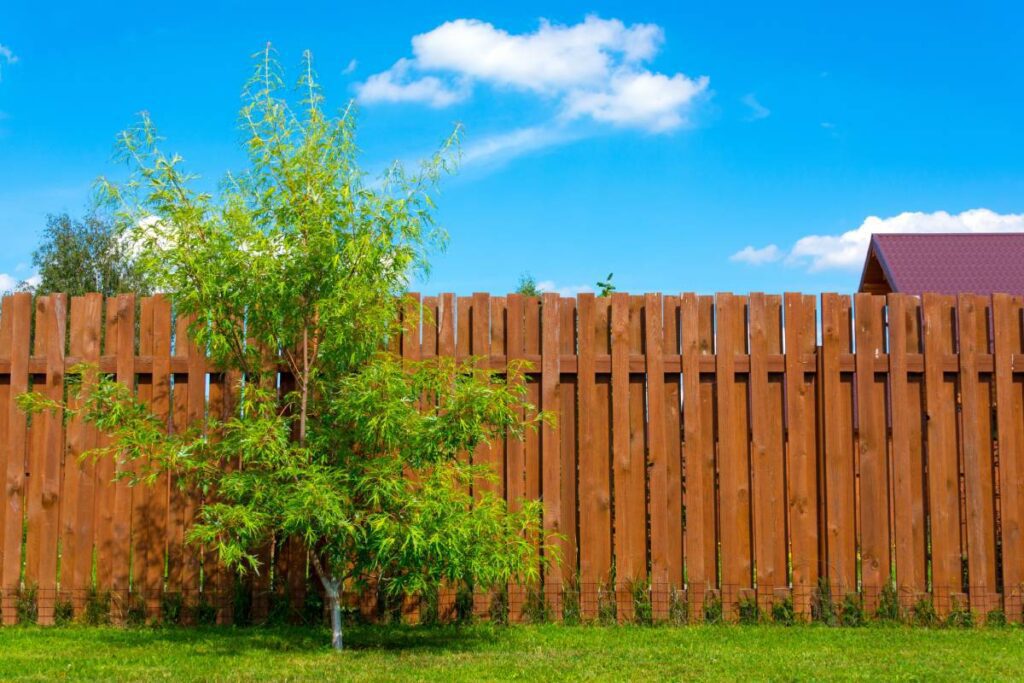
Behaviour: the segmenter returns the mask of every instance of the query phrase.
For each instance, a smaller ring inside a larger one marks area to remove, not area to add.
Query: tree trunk
[[[329,601],[331,617],[332,635],[332,649],[339,651],[343,650],[343,636],[341,614],[339,588],[339,582],[335,579],[321,579]]]

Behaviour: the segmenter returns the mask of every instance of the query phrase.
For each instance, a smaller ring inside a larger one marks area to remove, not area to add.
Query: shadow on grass
[[[35,637],[57,641],[67,637],[79,637],[114,648],[138,648],[170,646],[191,648],[197,653],[220,656],[240,655],[256,651],[267,653],[277,652],[313,653],[330,651],[330,632],[327,628],[305,626],[201,627],[153,627],[133,628],[72,626],[63,628],[26,628],[23,633],[35,632]],[[345,650],[360,651],[402,651],[422,653],[452,653],[472,651],[491,644],[500,639],[502,629],[485,626],[464,627],[454,626],[425,627],[421,626],[351,626],[344,631]]]

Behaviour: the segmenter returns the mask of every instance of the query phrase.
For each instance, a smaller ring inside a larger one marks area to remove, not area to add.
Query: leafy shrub
[[[202,626],[212,625],[216,624],[217,612],[216,606],[210,601],[209,596],[206,592],[201,592],[193,608],[193,616],[195,624]]]
[[[461,624],[468,624],[473,622],[474,618],[474,609],[473,590],[472,586],[464,582],[459,585],[456,593],[454,609],[456,621]]]

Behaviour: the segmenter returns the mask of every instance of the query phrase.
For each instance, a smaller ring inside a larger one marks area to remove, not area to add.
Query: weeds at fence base
[[[719,624],[723,623],[724,619],[722,600],[719,594],[716,592],[709,591],[705,596],[703,607],[703,613],[704,623],[709,624]]]
[[[939,620],[933,604],[929,596],[921,596],[913,606],[911,610],[911,623],[916,626],[925,627],[933,627],[939,625]]]
[[[1005,612],[999,608],[991,610],[987,613],[985,622],[986,626],[997,628],[1005,627],[1008,623]]]
[[[633,608],[633,623],[640,625],[653,625],[653,612],[651,591],[651,587],[646,581],[636,580],[631,580],[628,585]]]
[[[669,602],[668,619],[670,624],[676,626],[686,625],[689,621],[690,613],[690,607],[685,592],[674,587],[670,589],[669,598]]]
[[[509,626],[509,596],[507,587],[503,586],[496,589],[492,592],[488,610],[488,616],[490,623],[499,626]]]
[[[973,614],[959,599],[953,598],[951,602],[951,609],[945,620],[945,626],[953,628],[970,628],[974,626],[974,618]]]
[[[742,594],[737,601],[737,611],[739,623],[743,625],[757,625],[760,621],[760,609],[758,605],[756,595],[752,592],[748,594]]]
[[[837,610],[832,597],[832,593],[829,580],[825,577],[821,577],[818,582],[818,585],[812,596],[811,605],[812,620],[819,623],[829,626],[839,626],[839,620]]]
[[[58,626],[63,626],[71,624],[74,618],[74,611],[72,601],[61,596],[58,596],[54,604],[54,623]]]
[[[21,588],[17,593],[15,609],[18,624],[24,625],[37,623],[38,619],[38,591],[36,585],[29,585]]]
[[[568,625],[577,625],[582,622],[582,618],[579,583],[576,579],[572,579],[564,585],[562,592],[562,623]]]
[[[83,617],[85,623],[92,626],[107,625],[111,624],[111,617],[112,597],[111,592],[106,590],[102,591],[95,587],[91,587],[87,592]]]
[[[779,625],[790,626],[796,624],[796,615],[793,598],[790,595],[785,598],[774,602],[771,610],[772,622]]]
[[[523,610],[523,617],[527,623],[534,624],[541,624],[550,622],[552,617],[550,606],[546,599],[543,588],[536,586],[530,586],[527,590]]]
[[[181,625],[183,622],[183,617],[184,599],[180,593],[165,592],[161,594],[159,606],[159,619],[162,624],[172,626]]]
[[[849,627],[859,627],[865,625],[865,617],[862,597],[857,593],[847,593],[844,597],[840,619],[842,626]]]
[[[878,606],[875,613],[875,619],[879,621],[896,622],[900,621],[901,617],[901,612],[897,590],[892,583],[887,583],[882,589],[879,600]]]
[[[605,585],[598,587],[598,593],[597,600],[598,604],[597,615],[598,623],[602,625],[611,625],[617,623],[617,603],[614,585],[614,579],[612,576]]]

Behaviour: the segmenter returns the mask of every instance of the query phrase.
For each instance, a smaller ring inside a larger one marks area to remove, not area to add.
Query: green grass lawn
[[[315,629],[283,628],[116,629],[112,628],[6,628],[0,631],[0,679],[179,680],[371,680],[616,679],[792,679],[853,678],[897,680],[1024,680],[1024,628],[956,630],[874,626],[864,628],[699,626],[680,628],[523,626],[508,628],[475,627],[454,628],[370,627],[348,629],[346,652],[334,653],[327,648],[328,632]]]

